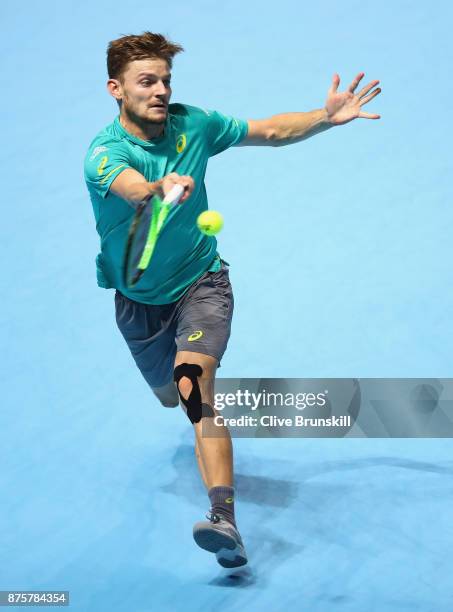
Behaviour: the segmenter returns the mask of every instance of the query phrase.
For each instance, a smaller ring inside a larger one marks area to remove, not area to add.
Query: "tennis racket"
[[[171,209],[178,203],[184,192],[184,187],[176,183],[163,200],[154,194],[149,201],[139,206],[129,229],[124,259],[124,282],[128,288],[134,287],[149,265],[159,236],[166,219]]]

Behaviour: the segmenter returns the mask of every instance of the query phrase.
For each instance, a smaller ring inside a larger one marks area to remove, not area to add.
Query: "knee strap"
[[[179,396],[182,402],[187,407],[187,416],[192,423],[198,423],[202,417],[214,417],[215,415],[211,405],[201,402],[201,393],[198,381],[198,377],[202,374],[203,370],[200,365],[184,363],[177,366],[174,370],[174,380],[177,386]],[[186,377],[192,382],[192,389],[187,399],[184,398],[181,393],[179,387],[179,382],[182,377]]]

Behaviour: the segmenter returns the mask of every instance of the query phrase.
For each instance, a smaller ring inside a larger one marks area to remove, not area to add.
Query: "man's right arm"
[[[153,193],[162,194],[161,181],[152,182],[148,182],[144,176],[132,168],[128,168],[124,170],[115,178],[110,187],[111,192],[130,203],[134,208],[150,199]]]
[[[154,182],[147,181],[145,177],[137,171],[131,168],[125,168],[113,181],[110,186],[110,191],[125,200],[135,208],[149,200],[152,195],[155,194],[162,198],[171,191],[172,187],[176,184],[182,185],[186,191],[180,201],[182,203],[190,197],[194,187],[194,180],[189,176],[181,176],[176,173],[172,173]]]

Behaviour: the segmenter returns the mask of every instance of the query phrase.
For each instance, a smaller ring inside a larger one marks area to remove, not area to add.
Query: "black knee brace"
[[[198,423],[202,417],[214,417],[215,413],[210,405],[202,402],[201,397],[201,393],[198,381],[198,377],[202,374],[203,371],[200,365],[184,363],[177,366],[174,370],[174,380],[177,386],[179,396],[182,402],[187,407],[187,416],[192,423]],[[179,387],[179,382],[182,377],[187,377],[192,382],[192,389],[187,399],[184,398],[181,393]]]

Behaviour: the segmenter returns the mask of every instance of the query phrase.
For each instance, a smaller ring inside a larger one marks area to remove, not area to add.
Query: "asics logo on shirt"
[[[176,142],[176,149],[177,153],[181,153],[186,147],[187,141],[186,134],[181,134],[178,138]]]

